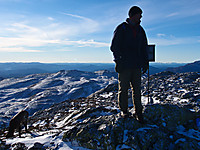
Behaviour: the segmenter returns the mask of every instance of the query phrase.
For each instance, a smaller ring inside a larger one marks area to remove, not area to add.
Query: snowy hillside
[[[53,104],[61,102],[68,99],[74,99],[80,97],[86,97],[92,93],[104,87],[109,84],[113,83],[117,81],[116,77],[116,73],[107,71],[88,72],[78,71],[76,70],[66,71],[63,70],[56,73],[42,74],[36,74],[27,76],[20,78],[10,78],[0,81],[0,126],[2,127],[5,122],[6,126],[9,119],[15,114],[21,110],[26,108],[26,109],[31,115],[35,112],[42,109],[47,108]]]
[[[143,77],[142,84],[142,100],[144,107],[144,114],[145,124],[141,124],[132,116],[128,118],[124,118],[120,116],[117,99],[117,92],[118,88],[115,80],[109,80],[110,84],[90,95],[89,97],[63,101],[52,106],[44,110],[37,111],[34,115],[29,118],[29,133],[23,133],[21,138],[17,137],[19,133],[15,133],[16,138],[6,139],[4,137],[7,131],[1,129],[0,136],[0,144],[1,148],[24,149],[38,148],[41,149],[75,149],[79,150],[86,149],[141,149],[145,150],[152,149],[156,150],[165,149],[172,149],[170,150],[182,149],[186,150],[189,149],[193,150],[200,149],[200,77],[200,73],[181,73],[164,72],[150,76],[151,81],[150,86],[150,95],[154,103],[150,105],[147,102],[147,88],[146,90],[147,79]],[[34,86],[40,88],[45,87],[41,80],[40,84]],[[129,103],[130,108],[129,111],[134,114],[134,110],[131,103]],[[64,72],[59,72],[56,76],[62,77]],[[104,75],[109,72],[98,72],[99,75]],[[80,72],[75,75],[80,78]],[[129,99],[131,102],[131,96],[129,92]]]

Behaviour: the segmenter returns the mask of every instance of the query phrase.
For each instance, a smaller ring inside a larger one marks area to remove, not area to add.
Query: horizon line
[[[0,63],[34,63],[49,64],[112,64],[116,63],[114,61],[112,62],[46,62],[32,61],[28,62],[30,61],[9,61],[1,62],[0,60]],[[150,64],[156,63],[167,64],[173,64],[171,63],[182,64],[192,63],[200,60],[194,60],[196,61],[188,62],[190,61],[186,62],[173,62],[175,61],[171,62],[150,62]]]

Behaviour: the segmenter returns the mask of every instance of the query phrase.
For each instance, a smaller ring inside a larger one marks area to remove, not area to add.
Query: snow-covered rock
[[[22,134],[22,138],[7,139],[5,145],[17,143],[25,143],[26,147],[31,148],[38,143],[46,149],[59,149],[64,147],[68,148],[77,149],[81,147],[88,149],[120,149],[124,148],[135,149],[153,149],[157,150],[164,149],[189,149],[194,150],[200,148],[199,141],[200,143],[200,129],[197,124],[197,120],[200,116],[200,112],[191,112],[188,107],[168,104],[163,104],[145,105],[144,114],[145,124],[140,124],[133,116],[128,118],[121,117],[120,112],[117,106],[117,101],[109,98],[95,97],[89,97],[87,98],[81,98],[72,100],[68,100],[58,104],[56,104],[47,109],[36,112],[30,119],[29,124],[29,130],[31,133]],[[133,108],[129,110],[133,115],[134,111]]]
[[[81,97],[85,97],[106,86],[117,81],[117,74],[112,72],[106,71],[96,72],[88,72],[73,70],[68,71],[62,70],[56,73],[40,74],[30,75],[20,78],[11,78],[0,81],[0,129],[4,124],[8,124],[8,120],[15,114],[21,110],[26,109],[29,113],[31,115],[37,111],[42,110],[56,103],[64,101],[68,99],[75,99]]]
[[[135,149],[176,149],[199,149],[200,147],[199,143],[200,139],[199,135],[200,133],[196,126],[195,122],[197,117],[197,113],[193,113],[186,109],[173,105],[151,105],[146,107],[144,112],[145,124],[141,124],[134,118],[122,118],[119,113],[116,109],[111,109],[104,107],[91,108],[73,117],[68,120],[67,124],[74,126],[65,133],[63,137],[64,141],[74,141],[78,142],[80,146],[92,149],[120,149],[125,145],[130,148]],[[187,139],[184,144],[181,145],[180,142],[176,142],[181,139]],[[192,135],[188,135],[191,131],[192,128],[193,133]],[[179,129],[180,125],[184,128],[183,130]]]

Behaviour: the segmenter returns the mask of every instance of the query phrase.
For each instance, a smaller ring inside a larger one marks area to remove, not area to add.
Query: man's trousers
[[[118,101],[119,99],[119,106],[122,112],[127,112],[128,106],[128,90],[131,85],[132,93],[133,104],[135,109],[136,114],[137,113],[140,113],[142,111],[143,107],[141,103],[141,69],[126,69],[128,70],[123,70],[122,72],[118,74],[119,90]]]

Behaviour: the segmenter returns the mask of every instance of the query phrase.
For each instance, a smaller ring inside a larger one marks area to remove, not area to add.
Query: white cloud
[[[26,49],[23,47],[7,47],[3,48],[5,47],[0,47],[0,52],[43,52],[39,50],[34,50]]]
[[[59,45],[62,46],[67,46],[84,47],[108,47],[109,45],[109,43],[99,42],[92,40],[79,40],[75,41],[69,40],[47,40],[43,39],[25,38],[20,38],[22,37],[17,38],[1,37],[0,38],[0,52],[42,52],[39,50],[34,50],[35,48],[33,47],[43,47],[47,46],[51,44],[53,46]],[[27,49],[23,47],[25,47],[30,47]]]
[[[47,40],[43,39],[45,40],[40,39],[28,38],[19,37],[15,38],[5,37],[0,37],[0,47],[15,47],[13,46],[19,47],[17,46],[24,47],[33,47],[44,46],[48,44],[54,44],[61,43],[57,40]]]
[[[62,41],[63,44],[68,45],[74,45],[80,47],[108,47],[110,43],[99,42],[95,41],[92,39],[90,40],[85,40],[71,41],[65,40],[67,41]]]
[[[50,17],[48,17],[48,20],[52,21],[56,20],[54,18]]]
[[[169,37],[165,37],[155,38],[151,38],[149,39],[149,43],[155,43],[156,45],[163,46],[167,46],[178,45],[189,44],[193,44],[198,43],[198,41],[199,37],[177,37],[171,36]]]
[[[165,17],[174,17],[180,14],[178,12],[174,12],[174,13],[169,14]]]
[[[177,11],[181,15],[184,17],[188,16],[192,16],[200,14],[200,7],[199,9],[200,5],[199,0],[189,0],[191,1],[186,0],[182,0],[176,1],[173,0],[170,2],[171,6],[176,7]]]
[[[70,50],[66,48],[62,48],[60,49],[56,49],[56,51],[61,52],[69,52],[74,50]]]
[[[81,19],[86,21],[93,22],[94,22],[94,21],[88,18],[81,16],[73,14],[65,13],[60,13],[62,14],[73,17]]]
[[[160,33],[158,33],[157,36],[160,37],[165,37],[167,35]]]
[[[78,30],[79,33],[92,33],[98,31],[100,27],[99,28],[99,23],[94,20],[91,19],[86,17],[73,14],[65,13],[60,13],[69,17],[71,17],[77,19],[79,19],[71,22],[73,24],[71,24],[74,28],[75,26],[74,30]],[[69,19],[69,23],[70,21],[72,19]]]
[[[55,22],[45,22],[44,19],[39,18],[35,19],[29,20],[25,17],[24,21],[17,22],[11,23],[6,26],[2,26],[2,30],[5,32],[0,35],[7,35],[5,36],[0,36],[0,51],[3,52],[42,52],[38,50],[34,50],[39,47],[43,47],[51,45],[52,46],[68,46],[70,45],[80,47],[106,47],[110,44],[102,42],[98,42],[90,39],[86,40],[81,40],[81,37],[85,39],[84,35],[87,35],[88,33],[92,33],[98,30],[98,23],[91,19],[84,17],[76,15],[68,14],[65,13],[63,14],[75,18],[80,19],[80,22],[74,21],[76,22],[70,21],[67,23],[60,21],[56,22],[54,18],[50,17],[46,17],[46,20],[50,20]]]

